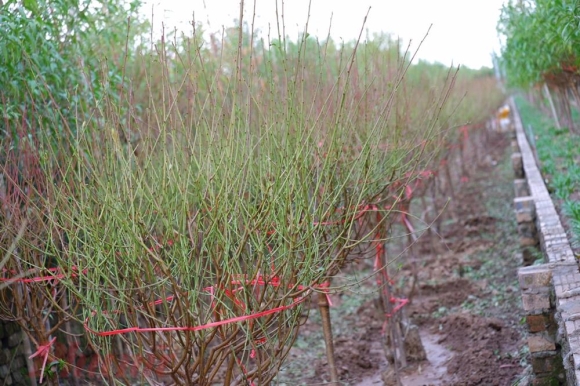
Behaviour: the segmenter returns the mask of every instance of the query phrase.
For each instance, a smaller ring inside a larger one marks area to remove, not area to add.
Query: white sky
[[[431,31],[418,53],[418,58],[442,63],[446,65],[461,64],[473,68],[492,67],[491,52],[499,52],[499,40],[495,31],[503,0],[312,0],[310,15],[309,33],[324,38],[327,34],[331,16],[332,20],[331,36],[335,39],[351,40],[358,37],[366,12],[371,8],[365,28],[372,32],[387,32],[399,37],[407,44],[411,40],[413,48],[421,41],[432,23]],[[166,30],[175,27],[188,31],[192,29],[188,24],[192,19],[194,12],[196,21],[201,21],[210,32],[220,32],[223,26],[233,26],[233,20],[239,17],[239,0],[146,0],[146,11],[150,17],[152,5],[154,7],[155,21],[153,27],[156,32],[161,31],[161,18],[165,24]],[[294,39],[303,30],[308,14],[308,0],[285,0],[284,5],[284,17],[287,35]],[[256,27],[267,33],[270,24],[273,33],[276,27],[275,0],[256,0]],[[251,23],[254,4],[254,0],[246,0],[244,19]],[[278,0],[279,8],[282,0]]]

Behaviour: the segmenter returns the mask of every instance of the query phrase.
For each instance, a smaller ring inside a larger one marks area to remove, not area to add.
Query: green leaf
[[[36,0],[23,0],[23,4],[24,8],[31,12],[34,16],[37,13],[38,9],[38,4]]]

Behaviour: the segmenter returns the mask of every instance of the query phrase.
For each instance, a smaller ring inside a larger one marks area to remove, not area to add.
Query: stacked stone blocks
[[[0,338],[2,345],[0,352],[0,384],[5,385],[12,385],[17,386],[30,384],[28,374],[27,363],[23,352],[22,339],[22,333],[18,325],[14,322],[4,321],[0,321]]]
[[[564,381],[564,371],[558,343],[558,326],[555,319],[555,299],[552,281],[553,270],[544,265],[526,267],[519,270],[518,276],[522,297],[523,308],[526,314],[526,321],[528,329],[527,341],[530,353],[530,360],[535,377],[534,383],[540,385],[548,384],[555,382]]]
[[[538,385],[565,384],[578,386],[580,379],[580,271],[566,234],[538,167],[524,132],[514,104],[512,102],[517,148],[512,142],[512,147],[519,155],[511,158],[515,177],[514,188],[516,197],[514,203],[520,236],[520,244],[525,248],[533,242],[527,238],[532,234],[543,255],[544,264],[530,266],[519,269],[518,274],[528,330],[528,344],[531,356],[531,362],[535,377],[533,384]],[[524,264],[532,263],[526,257],[524,253]],[[523,173],[519,168],[520,154]],[[524,177],[527,182],[527,189],[523,186]],[[534,227],[529,226],[531,215]]]

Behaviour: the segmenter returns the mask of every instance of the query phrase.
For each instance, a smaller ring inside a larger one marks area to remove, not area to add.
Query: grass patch
[[[541,171],[550,193],[555,200],[563,221],[572,239],[573,247],[577,249],[580,244],[580,206],[577,201],[580,197],[580,154],[577,150],[580,146],[580,137],[572,133],[566,128],[559,129],[555,127],[553,120],[522,97],[518,96],[516,101],[524,127],[526,127],[529,135],[534,135],[532,143],[535,143],[535,150]]]

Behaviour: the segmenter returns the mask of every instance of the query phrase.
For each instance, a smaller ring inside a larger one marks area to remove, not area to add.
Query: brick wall
[[[528,345],[530,350],[531,362],[535,377],[533,385],[548,385],[559,384],[578,385],[580,380],[580,271],[563,227],[536,163],[535,158],[525,135],[517,109],[511,101],[514,134],[512,163],[515,178],[514,185],[515,197],[514,204],[520,237],[520,242],[524,255],[524,265],[530,265],[519,269],[518,275],[528,330]],[[531,265],[539,255],[543,258],[543,264]]]

